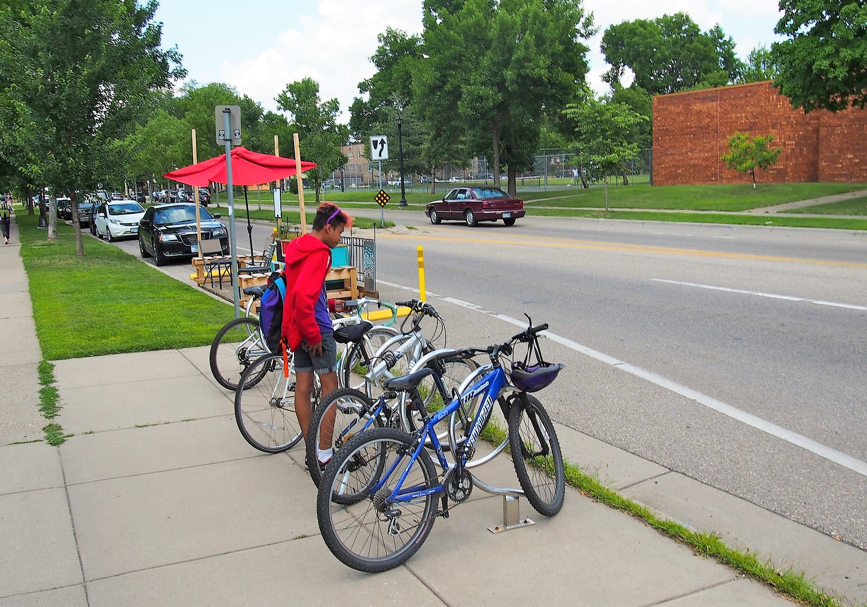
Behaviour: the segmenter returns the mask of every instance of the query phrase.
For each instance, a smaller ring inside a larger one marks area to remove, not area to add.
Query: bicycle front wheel
[[[370,419],[370,415],[374,410],[376,405],[363,393],[351,388],[343,388],[329,394],[315,410],[311,419],[306,438],[306,459],[309,473],[315,485],[319,486],[322,473],[318,465],[318,449],[331,447],[334,451],[333,458],[346,443],[370,422],[374,427],[382,427],[381,419]]]
[[[350,440],[326,469],[319,488],[317,500],[317,516],[320,530],[328,548],[343,563],[356,570],[373,573],[392,569],[404,563],[418,550],[429,534],[435,519],[437,494],[431,493],[410,501],[401,500],[393,501],[390,497],[411,458],[413,438],[404,432],[389,428],[373,428]],[[437,487],[437,477],[433,463],[426,451],[422,450],[400,488],[400,494],[404,495]],[[365,498],[350,504],[339,504],[334,497],[347,493],[366,494]]]
[[[264,343],[257,320],[249,317],[241,317],[230,321],[219,330],[211,345],[209,356],[210,367],[214,377],[219,384],[229,390],[236,391],[241,377],[256,359],[270,353]],[[262,376],[252,378],[247,382],[248,387],[255,384]]]
[[[522,488],[529,502],[541,515],[552,516],[559,512],[563,504],[565,491],[565,474],[563,458],[552,421],[538,399],[529,395],[524,394],[513,400],[509,413],[509,438],[514,467]]]
[[[238,427],[242,435],[249,444],[258,450],[269,453],[279,453],[289,449],[301,440],[302,435],[295,411],[295,378],[294,367],[290,357],[286,368],[281,353],[258,358],[245,372],[241,378],[235,397],[235,416]]]

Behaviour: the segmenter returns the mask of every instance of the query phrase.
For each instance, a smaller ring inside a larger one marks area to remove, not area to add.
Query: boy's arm
[[[315,306],[321,292],[327,273],[327,255],[323,253],[312,254],[302,266],[293,291],[295,322],[309,345],[315,345],[322,341],[321,333],[315,318]]]

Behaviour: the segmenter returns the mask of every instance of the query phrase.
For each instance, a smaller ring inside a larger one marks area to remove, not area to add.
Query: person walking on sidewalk
[[[298,421],[305,439],[311,415],[311,398],[314,386],[314,371],[320,377],[322,399],[338,388],[336,346],[326,293],[325,278],[331,266],[331,250],[339,244],[345,227],[351,225],[351,218],[334,204],[325,202],[319,206],[310,232],[295,239],[287,247],[285,257],[285,269],[286,293],[281,334],[288,348],[293,352],[296,377],[295,406]],[[320,465],[328,462],[331,448],[319,452]]]
[[[10,216],[14,215],[14,208],[8,197],[0,204],[0,229],[2,229],[2,233],[4,238],[5,244],[8,245],[10,236],[10,227],[11,221]]]

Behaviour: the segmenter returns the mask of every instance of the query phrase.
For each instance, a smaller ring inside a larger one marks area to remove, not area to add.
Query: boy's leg
[[[321,433],[318,446],[320,450],[328,450],[332,447],[334,423],[336,416],[336,407],[332,407],[327,413],[323,415],[321,426],[322,433]],[[322,390],[322,396],[323,400],[332,392],[336,390],[338,386],[338,380],[335,372],[320,374],[320,379]]]
[[[300,427],[306,440],[308,426],[312,414],[311,407],[311,397],[314,385],[314,374],[312,370],[308,371],[299,371],[296,368],[295,411]]]

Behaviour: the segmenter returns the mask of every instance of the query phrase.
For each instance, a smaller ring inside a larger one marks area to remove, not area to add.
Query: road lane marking
[[[559,344],[649,382],[700,404],[721,414],[804,449],[812,453],[861,475],[867,477],[867,463],[785,428],[751,414],[661,376],[548,331],[541,333]],[[442,300],[498,319],[521,328],[526,328],[526,322],[487,310],[473,303],[449,297],[439,296]],[[418,289],[379,280],[384,285],[418,293]]]
[[[557,248],[622,252],[649,253],[702,257],[813,264],[840,267],[867,268],[867,263],[848,262],[751,254],[719,252],[646,245],[634,245],[583,240],[570,240],[529,235],[522,235],[520,239],[480,238],[465,238],[446,236],[434,236],[419,234],[378,234],[377,238],[390,239],[405,239],[450,242],[469,242],[485,244],[500,244],[512,246],[524,246],[546,248]]]
[[[705,289],[770,298],[798,302],[803,302],[820,305],[863,311],[867,311],[867,306],[863,306],[803,298],[745,290],[728,288],[702,284],[661,279],[651,279],[652,281],[678,285],[695,287]]]

